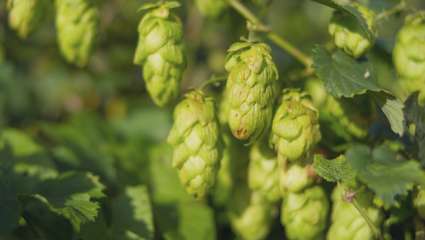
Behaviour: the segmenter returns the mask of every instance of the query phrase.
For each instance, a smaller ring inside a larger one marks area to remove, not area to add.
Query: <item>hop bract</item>
[[[313,106],[306,94],[294,89],[284,90],[281,102],[275,114],[272,125],[271,142],[278,153],[279,158],[291,161],[299,160],[307,155],[313,147],[321,138],[319,127],[317,110]]]
[[[174,111],[174,123],[167,140],[174,148],[173,159],[173,166],[177,168],[179,172],[179,176],[188,193],[192,195],[196,198],[203,198],[211,188],[214,185],[221,157],[221,145],[219,133],[219,127],[213,99],[205,96],[203,92],[199,91],[193,91],[185,95],[185,99],[177,105]]]
[[[343,195],[344,189],[342,185],[335,188],[332,194],[333,207],[332,212],[332,221],[331,226],[327,234],[327,240],[332,240],[336,239],[341,240],[371,240],[375,239],[372,231],[366,221],[352,204],[343,200]],[[356,195],[356,200],[360,207],[364,209],[374,225],[378,228],[382,222],[383,218],[382,211],[377,207],[373,205],[373,196],[371,193],[362,191]]]
[[[223,11],[227,8],[228,4],[226,0],[195,0],[197,7],[202,15],[208,17],[215,18],[221,15]]]
[[[183,43],[183,27],[179,18],[171,12],[170,4],[165,3],[149,10],[143,17],[138,27],[139,37],[138,43],[134,59],[134,63],[143,66],[143,75],[148,92],[155,103],[159,106],[164,106],[177,98],[179,94],[181,78],[186,67],[186,58]]]
[[[26,38],[34,29],[38,27],[46,13],[46,9],[48,6],[50,0],[7,0],[7,7],[9,11],[9,24],[11,28],[17,31],[18,35],[22,38]]]
[[[356,58],[360,57],[368,50],[372,47],[374,43],[365,35],[356,19],[346,13],[339,11],[335,11],[333,15],[328,29],[330,34],[332,37],[334,42],[337,47],[344,50],[348,54]],[[356,8],[361,14],[366,21],[368,26],[371,31],[376,31],[374,30],[375,18],[375,13],[371,10],[355,2],[352,6]]]
[[[285,198],[282,205],[282,215],[281,219],[282,223],[285,227],[286,235],[289,240],[313,240],[320,239],[323,234],[326,227],[326,223],[329,207],[329,202],[323,189],[319,186],[313,186],[315,187],[308,188],[301,192],[297,193],[289,193]]]
[[[81,67],[87,65],[98,32],[99,20],[99,12],[93,0],[56,0],[56,26],[59,46],[63,56],[69,62]]]
[[[420,99],[425,101],[425,26],[425,10],[409,16],[406,19],[405,24],[399,32],[397,38],[393,53],[393,60],[397,71],[402,81],[403,88],[409,93],[416,91],[420,91]]]
[[[279,178],[280,176],[277,159],[275,153],[267,147],[267,145],[261,142],[259,142],[252,146],[250,153],[250,159],[248,177],[248,184],[251,190],[255,192],[263,195],[267,200],[271,202],[275,202],[279,200],[281,196],[280,192],[279,183]]]
[[[234,232],[243,240],[261,240],[266,238],[270,230],[275,212],[274,206],[270,204],[270,202],[262,198],[262,196],[256,193],[252,192],[245,188],[239,187],[234,193],[232,197],[229,209],[230,209],[229,216],[231,225]]]
[[[232,45],[229,49],[225,67],[229,73],[225,93],[227,94],[229,107],[228,114],[228,123],[233,135],[240,140],[256,140],[269,128],[272,118],[273,107],[278,90],[278,73],[275,65],[272,59],[270,49],[267,45],[260,43],[239,42]]]

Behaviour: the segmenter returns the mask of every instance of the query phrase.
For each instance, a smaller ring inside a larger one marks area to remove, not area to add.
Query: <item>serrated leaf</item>
[[[396,204],[396,198],[407,194],[409,190],[411,190],[415,184],[419,184],[423,185],[425,182],[425,175],[418,163],[412,160],[407,161],[401,158],[397,153],[393,151],[386,145],[382,145],[372,150],[368,146],[362,145],[356,145],[347,151],[346,156],[352,167],[356,172],[358,180],[367,185],[384,202],[384,206],[388,207]]]
[[[321,155],[314,155],[314,161],[313,166],[317,174],[326,180],[330,182],[340,182],[345,183],[349,185],[353,184],[355,180],[355,173],[348,162],[344,155],[341,155],[334,159],[330,160],[326,159]]]
[[[398,99],[388,94],[384,93],[376,93],[375,95],[378,100],[378,104],[388,120],[390,124],[392,131],[396,133],[400,136],[402,136],[404,132],[405,128],[405,120],[403,111],[404,107],[404,104]]]
[[[418,103],[418,93],[414,93],[406,100],[405,105],[405,111],[404,116],[405,114],[406,121],[410,129],[415,130],[410,134],[413,134],[413,141],[416,149],[412,149],[416,154],[416,158],[421,162],[422,166],[425,166],[425,110],[425,106],[420,106]]]
[[[332,54],[322,47],[316,46],[313,50],[314,67],[319,78],[324,81],[325,87],[329,93],[336,97],[353,97],[356,95],[363,94],[369,91],[384,91],[377,84],[376,74],[372,66],[368,61],[363,59],[357,60],[351,57],[342,51],[338,50]]]
[[[369,40],[374,41],[375,37],[375,35],[369,28],[366,20],[362,15],[356,8],[351,5],[349,1],[324,0],[312,0],[314,1],[322,4],[332,8],[336,10],[341,11],[356,19],[360,26],[362,31],[367,37]]]
[[[45,204],[50,210],[64,217],[70,221],[76,231],[79,231],[80,225],[90,221],[94,221],[99,208],[99,203],[93,200],[104,196],[103,192],[104,186],[99,182],[98,178],[88,173],[65,173],[55,179],[50,179],[40,183],[36,192],[32,196],[33,198],[38,200]]]
[[[135,186],[133,187],[127,187],[123,193],[113,200],[112,207],[112,226],[114,239],[137,240],[144,240],[153,239],[154,235],[154,229],[152,208],[147,189],[145,186]]]

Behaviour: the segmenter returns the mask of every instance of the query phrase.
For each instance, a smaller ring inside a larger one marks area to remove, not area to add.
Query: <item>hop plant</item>
[[[362,30],[356,19],[346,13],[339,11],[335,11],[332,17],[328,28],[329,32],[332,37],[334,42],[337,47],[344,50],[348,54],[356,58],[362,56],[369,49],[373,46],[374,42],[371,41]],[[375,13],[371,10],[366,7],[361,5],[357,3],[353,3],[353,7],[357,9],[365,20],[370,31],[375,31]]]
[[[94,0],[56,0],[56,24],[59,46],[63,56],[69,62],[81,67],[86,66],[92,51],[95,39],[97,35],[99,22],[99,13]]]
[[[173,159],[173,166],[178,169],[181,182],[185,187],[188,193],[192,195],[196,198],[203,198],[215,183],[216,176],[219,166],[219,162],[222,153],[219,132],[219,125],[216,116],[215,108],[213,99],[207,96],[201,91],[193,91],[185,95],[185,99],[177,105],[174,111],[174,123],[167,140],[174,148]]]
[[[270,230],[273,218],[276,212],[274,206],[260,195],[254,192],[250,192],[248,188],[244,187],[239,187],[233,194],[229,207],[230,210],[229,215],[230,222],[233,230],[242,240],[261,240],[266,238]]]
[[[25,38],[39,26],[46,12],[46,8],[48,8],[49,0],[7,0],[7,7],[9,10],[9,24],[12,29],[16,30],[18,34],[21,38]]]
[[[287,239],[292,240],[315,240],[319,239],[323,236],[326,225],[327,218],[329,210],[329,202],[323,189],[319,186],[313,186],[315,187],[308,188],[301,192],[297,193],[289,193],[285,198],[282,205],[282,210],[281,221],[285,228]]]
[[[227,8],[228,4],[226,0],[195,0],[196,5],[202,15],[208,17],[215,18],[221,15],[223,11]]]
[[[250,159],[248,177],[248,184],[251,190],[264,196],[264,198],[273,203],[279,200],[281,196],[279,186],[279,180],[280,174],[276,157],[275,153],[270,149],[269,149],[267,145],[262,142],[259,142],[252,146],[250,153]]]
[[[393,58],[394,64],[399,75],[402,80],[402,85],[406,90],[409,93],[416,91],[420,91],[420,99],[425,101],[425,22],[425,11],[422,11],[407,17],[404,25],[398,33],[393,53]]]
[[[225,68],[229,73],[225,91],[228,96],[228,102],[229,106],[227,119],[232,133],[235,137],[241,140],[245,140],[249,139],[252,141],[257,139],[269,128],[272,118],[273,107],[278,90],[278,71],[272,59],[270,48],[265,44],[261,43],[239,42],[232,45],[228,51],[229,52],[226,61]]]
[[[155,103],[159,106],[164,106],[176,99],[179,95],[180,85],[183,73],[186,67],[186,58],[183,43],[183,27],[179,18],[171,12],[171,9],[179,6],[178,2],[167,2],[156,5],[150,6],[149,12],[144,15],[138,27],[139,37],[138,43],[134,58],[134,63],[143,66],[143,75],[148,92]]]
[[[332,123],[336,123],[342,126],[342,128],[346,131],[351,135],[360,138],[365,137],[368,133],[361,126],[351,120],[348,116],[348,111],[339,101],[339,100],[328,94],[324,86],[320,80],[316,78],[310,78],[306,83],[306,90],[309,94],[315,107],[320,110],[320,118],[328,118]]]
[[[288,89],[284,90],[280,105],[275,114],[272,125],[271,143],[277,151],[279,159],[293,161],[299,160],[306,156],[311,151],[313,147],[321,138],[319,127],[317,110],[313,106],[306,94],[294,89]]]
[[[335,188],[332,194],[333,207],[332,214],[332,223],[327,235],[327,240],[332,240],[336,239],[341,240],[371,240],[375,239],[372,231],[365,220],[354,206],[343,199],[344,188],[342,185]],[[378,228],[382,222],[383,218],[382,211],[377,207],[373,205],[373,195],[369,192],[359,192],[356,196],[356,200],[360,207],[364,209],[374,225]]]

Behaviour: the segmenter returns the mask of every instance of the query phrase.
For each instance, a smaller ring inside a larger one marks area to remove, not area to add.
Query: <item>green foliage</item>
[[[371,149],[368,147],[363,145],[353,146],[353,147],[347,151],[346,156],[352,167],[356,173],[357,178],[375,192],[380,199],[384,202],[385,206],[389,206],[396,203],[396,197],[402,195],[406,195],[411,188],[416,184],[424,185],[425,181],[425,175],[418,163],[412,160],[405,160],[398,154],[387,146],[383,145]]]
[[[313,166],[317,174],[318,174],[327,181],[332,182],[340,182],[349,185],[354,185],[355,181],[355,172],[350,164],[344,155],[341,155],[334,159],[330,160],[326,159],[320,155],[314,155],[314,162]]]

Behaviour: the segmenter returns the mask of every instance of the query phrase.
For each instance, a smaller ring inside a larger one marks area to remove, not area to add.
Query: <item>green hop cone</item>
[[[7,7],[9,11],[9,24],[12,29],[16,30],[18,34],[21,38],[25,38],[39,26],[43,18],[46,14],[46,8],[48,8],[49,0],[7,0]]]
[[[303,167],[297,164],[292,164],[287,171],[282,172],[283,175],[280,175],[281,192],[282,192],[285,196],[287,192],[290,192],[295,193],[301,191],[312,184],[313,182],[313,178],[309,175],[309,171],[308,167]]]
[[[275,114],[272,125],[271,142],[278,154],[278,158],[283,160],[296,161],[301,159],[308,155],[315,144],[319,141],[321,137],[318,120],[318,113],[305,93],[303,93],[296,89],[287,89],[284,90],[281,102]]]
[[[301,192],[297,193],[289,193],[282,203],[282,210],[281,221],[285,228],[287,239],[292,240],[317,240],[323,237],[329,210],[329,201],[322,187],[318,186],[313,186],[315,187],[308,188]]]
[[[423,189],[419,189],[416,195],[413,200],[413,203],[419,215],[422,219],[425,219],[425,190]]]
[[[272,203],[278,201],[281,197],[279,185],[279,179],[280,175],[279,172],[277,159],[275,154],[266,144],[261,142],[258,142],[252,146],[250,152],[250,159],[248,175],[248,184],[251,190],[262,195],[267,200]]]
[[[354,206],[343,199],[344,188],[342,185],[335,188],[332,194],[333,207],[332,211],[331,226],[327,234],[327,240],[374,240],[375,238],[372,231],[365,220]],[[359,206],[364,209],[374,225],[379,228],[383,220],[383,214],[381,210],[373,204],[373,193],[361,191],[356,196],[356,200]]]
[[[216,18],[219,17],[228,6],[228,4],[226,0],[195,0],[196,5],[202,15],[208,17],[212,18]]]
[[[344,50],[348,54],[356,58],[357,58],[363,55],[373,46],[374,42],[371,41],[362,30],[356,18],[341,11],[335,11],[332,17],[329,25],[328,30],[334,42],[337,47]],[[371,10],[366,7],[361,5],[357,3],[353,3],[353,7],[357,9],[365,20],[370,30],[373,32],[375,31],[375,13]]]
[[[406,91],[407,93],[411,93],[415,91],[420,91],[420,98],[423,102],[425,99],[425,24],[425,11],[422,11],[407,17],[404,25],[398,33],[393,53],[393,60],[397,71],[402,81],[402,86]]]
[[[134,63],[143,66],[143,75],[148,92],[155,103],[159,106],[164,106],[175,100],[179,96],[180,85],[184,71],[186,67],[186,59],[183,41],[183,27],[179,18],[171,12],[171,7],[176,7],[175,2],[167,2],[149,10],[143,17],[138,27],[139,37],[138,43],[134,58]]]
[[[259,194],[250,192],[248,188],[242,186],[236,189],[232,197],[229,207],[229,217],[232,229],[239,238],[243,240],[259,240],[266,239],[271,227],[276,211],[275,207],[271,203],[266,200]]]
[[[271,55],[271,50],[266,44],[258,43],[239,42],[232,45],[228,51],[225,67],[229,74],[226,86],[225,93],[227,94],[229,107],[228,112],[228,122],[232,133],[237,139],[254,141],[260,137],[269,127],[272,119],[273,107],[278,91],[278,72]]]
[[[202,91],[193,91],[185,95],[187,96],[177,105],[174,111],[174,123],[167,140],[174,148],[173,159],[173,166],[177,168],[179,172],[179,176],[188,193],[192,195],[196,198],[203,198],[214,185],[222,153],[221,144],[219,133],[219,126],[217,118],[213,99],[204,95]]]
[[[56,24],[59,46],[63,56],[69,62],[81,67],[86,66],[90,57],[98,30],[99,22],[99,12],[94,1],[95,0],[56,0]]]
[[[339,127],[351,135],[358,138],[362,138],[367,135],[367,131],[355,122],[349,118],[349,112],[339,100],[328,94],[323,84],[318,78],[312,78],[307,80],[305,88],[311,97],[313,103],[316,108],[320,110],[320,119],[330,123],[329,125],[334,125],[338,124]]]

